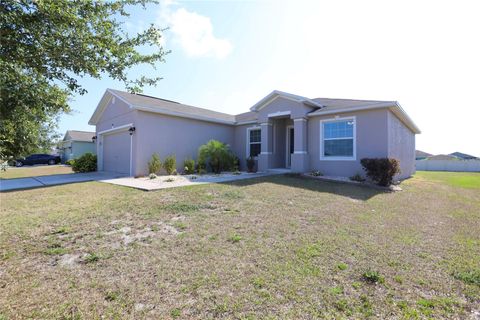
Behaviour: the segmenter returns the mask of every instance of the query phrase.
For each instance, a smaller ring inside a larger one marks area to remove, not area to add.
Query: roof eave
[[[154,113],[172,116],[197,120],[216,123],[231,125],[235,125],[235,121],[231,121],[219,119],[211,118],[213,117],[208,117],[193,115],[188,114],[180,112],[176,112],[169,110],[161,108],[156,107],[154,108],[145,106],[133,105],[132,108],[141,111]]]
[[[89,125],[96,125],[100,119],[100,118],[108,103],[113,96],[117,96],[109,89],[107,89],[104,93],[94,112],[88,122]]]
[[[298,96],[281,91],[275,90],[263,98],[253,106],[250,109],[250,111],[258,111],[264,106],[272,101],[278,97],[282,97],[290,100],[302,103],[309,106],[319,108],[323,108],[324,106],[310,99],[304,97]]]
[[[416,134],[420,134],[421,132],[420,130],[412,120],[401,107],[398,102],[394,101],[392,102],[385,102],[366,105],[359,107],[349,107],[340,109],[330,110],[318,110],[308,114],[307,116],[310,117],[317,116],[334,114],[351,112],[376,109],[387,108],[395,114],[410,130]]]

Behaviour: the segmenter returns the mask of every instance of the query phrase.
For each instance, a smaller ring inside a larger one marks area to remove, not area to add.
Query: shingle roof
[[[390,103],[395,104],[395,101],[389,101],[369,100],[365,100],[343,99],[321,98],[316,98],[312,100],[324,106],[323,110],[330,110],[347,108],[356,107],[368,106],[376,104],[383,104]]]
[[[107,103],[112,95],[117,97],[127,103],[130,107],[141,111],[158,113],[168,115],[200,120],[234,125],[238,123],[252,122],[257,120],[258,113],[258,109],[263,107],[271,99],[279,96],[294,100],[314,108],[307,116],[313,116],[370,109],[384,108],[388,108],[415,133],[420,133],[420,131],[396,101],[361,100],[320,98],[312,99],[275,90],[252,107],[250,112],[233,115],[188,105],[173,101],[145,95],[141,94],[134,94],[108,88],[90,119],[88,124],[96,125],[107,105]]]
[[[477,157],[467,154],[459,152],[455,152],[450,154],[449,155],[464,159],[478,159]]]
[[[416,156],[417,157],[426,157],[433,156],[432,154],[425,152],[424,152],[420,150],[415,150]]]
[[[72,130],[67,130],[64,139],[65,140],[81,141],[88,142],[92,142],[92,137],[95,136],[95,132],[84,131]]]
[[[255,112],[245,112],[247,113],[242,113],[235,116],[236,122],[240,123],[243,122],[252,121],[256,121],[257,119],[257,113]]]
[[[206,109],[192,106],[169,100],[149,96],[140,94],[134,94],[116,90],[110,89],[109,90],[125,100],[130,104],[140,109],[145,108],[150,108],[154,111],[167,111],[175,114],[187,116],[187,115],[196,117],[235,123],[235,116],[228,114]]]

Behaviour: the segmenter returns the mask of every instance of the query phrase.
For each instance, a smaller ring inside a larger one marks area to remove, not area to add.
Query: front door
[[[286,142],[287,147],[286,154],[287,152],[286,167],[289,168],[291,167],[291,157],[294,152],[294,130],[293,126],[288,126],[287,129],[287,144]]]

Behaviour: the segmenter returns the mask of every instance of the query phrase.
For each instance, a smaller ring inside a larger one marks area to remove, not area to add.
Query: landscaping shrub
[[[192,159],[185,159],[184,162],[184,173],[187,174],[193,174],[195,171],[195,161]]]
[[[367,176],[374,181],[379,185],[384,186],[388,186],[392,184],[393,178],[396,174],[400,173],[400,168],[399,161],[395,159],[389,158],[365,158],[361,160],[361,164],[366,172]]]
[[[200,169],[207,169],[207,164],[213,172],[217,174],[221,173],[223,171],[227,170],[229,171],[233,169],[232,167],[234,162],[234,156],[230,149],[228,145],[216,140],[210,140],[209,142],[201,146],[200,147],[198,153],[198,161]]]
[[[358,173],[354,175],[349,178],[351,181],[364,182],[365,180],[365,178],[364,178]]]
[[[74,161],[72,165],[72,170],[75,172],[89,172],[96,171],[97,169],[97,156],[91,153],[85,153],[85,154],[81,156]]]
[[[75,162],[75,159],[70,159],[66,161],[65,164],[71,166],[73,166]]]
[[[162,167],[162,164],[159,156],[157,153],[153,153],[150,160],[148,163],[148,168],[149,174],[158,174]]]
[[[322,176],[324,175],[318,170],[314,170],[312,171],[311,171],[310,175],[315,177]]]
[[[246,160],[247,171],[250,172],[255,172],[255,159],[252,157],[248,157]]]
[[[240,160],[237,156],[233,155],[232,160],[233,161],[232,164],[232,168],[231,168],[234,173],[239,173],[240,167]]]
[[[163,166],[168,175],[176,174],[176,160],[175,155],[170,155],[166,157],[163,162]]]

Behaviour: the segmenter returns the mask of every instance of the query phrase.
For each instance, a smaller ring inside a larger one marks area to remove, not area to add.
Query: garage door
[[[103,140],[103,169],[104,171],[128,174],[130,174],[130,135],[128,131],[123,131],[121,132],[104,135]]]

